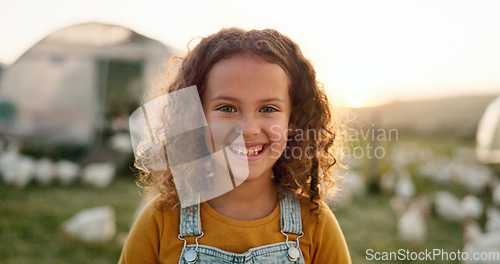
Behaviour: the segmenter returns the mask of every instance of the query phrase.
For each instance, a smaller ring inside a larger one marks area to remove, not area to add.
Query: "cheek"
[[[283,153],[284,153],[287,146],[287,126],[283,127],[279,127],[279,128],[275,126],[274,128],[273,126],[273,131],[270,135],[271,144],[270,149],[271,157],[276,160],[280,158]]]
[[[210,121],[214,119],[214,117],[212,113],[206,109],[202,109],[204,110],[205,117],[208,123],[210,123]]]
[[[284,148],[286,146],[288,135],[288,127],[285,123],[285,125],[279,125],[273,124],[275,125],[270,126],[268,130],[268,134],[270,139],[274,144],[278,144]]]
[[[270,140],[276,143],[280,142],[281,143],[286,143],[289,132],[288,120],[285,118],[276,118],[278,119],[268,120],[264,122],[264,127],[266,127],[268,138],[269,136]]]

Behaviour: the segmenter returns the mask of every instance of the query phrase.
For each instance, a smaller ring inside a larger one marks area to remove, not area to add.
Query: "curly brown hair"
[[[288,37],[272,29],[246,31],[238,28],[228,28],[204,38],[183,58],[179,58],[182,62],[172,82],[165,81],[172,76],[170,72],[164,76],[152,93],[153,97],[195,85],[201,98],[206,88],[209,73],[217,62],[235,55],[244,53],[258,56],[269,62],[279,65],[291,79],[289,93],[291,100],[292,109],[289,122],[295,130],[290,134],[285,151],[273,167],[274,181],[280,193],[289,190],[307,198],[316,205],[315,209],[319,208],[319,203],[324,197],[327,190],[335,190],[337,180],[341,177],[338,169],[343,155],[342,150],[345,134],[341,132],[343,122],[340,115],[333,112],[323,86],[316,78],[316,73],[310,61],[304,57],[298,45]],[[171,171],[149,171],[136,162],[136,167],[142,171],[139,182],[144,186],[148,186],[160,194],[158,201],[158,207],[163,207],[169,204],[178,205],[178,199]],[[298,148],[302,149],[301,155],[296,157],[290,152]]]

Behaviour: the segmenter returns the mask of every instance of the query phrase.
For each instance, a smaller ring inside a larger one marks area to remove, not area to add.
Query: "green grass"
[[[60,229],[61,223],[82,209],[104,205],[111,205],[116,209],[117,233],[127,232],[134,211],[139,202],[138,188],[131,177],[118,177],[108,189],[97,189],[78,185],[66,187],[56,186],[38,186],[34,184],[23,190],[0,184],[0,263],[109,263],[117,263],[122,247],[114,241],[97,245],[88,245],[65,236]],[[402,242],[397,239],[396,218],[389,205],[390,195],[369,193],[364,197],[359,198],[349,205],[334,211],[344,233],[354,263],[380,263],[376,261],[366,261],[366,250],[371,249],[375,252],[387,252],[405,249],[415,252],[437,249],[442,249],[447,252],[455,252],[463,247],[463,238],[460,224],[442,220],[430,213],[427,219],[428,239],[424,244],[415,244]],[[430,148],[435,152],[448,156],[458,146],[472,147],[472,142],[440,138],[422,139],[407,139]],[[466,194],[462,187],[451,184],[442,186],[421,178],[416,182],[418,193],[425,193],[431,196],[436,191],[444,189],[451,191],[461,197]],[[390,167],[389,156],[379,163],[378,170],[382,173]],[[458,263],[458,261],[431,261],[416,263]],[[362,172],[366,171],[368,165],[364,164],[357,169]],[[414,175],[417,171],[415,165],[410,165],[409,169]],[[413,263],[409,261],[389,261],[384,263]],[[389,149],[391,145],[383,145]]]
[[[115,241],[98,245],[88,245],[67,237],[59,229],[62,222],[80,210],[91,207],[109,204],[115,207],[117,219],[117,232],[127,232],[130,220],[139,200],[136,186],[131,178],[118,178],[109,188],[103,190],[80,186],[64,187],[43,187],[33,185],[24,190],[18,190],[10,186],[0,185],[2,200],[0,206],[0,263],[117,263],[121,248]],[[462,248],[462,237],[459,224],[446,222],[430,217],[428,223],[430,237],[425,245],[414,245],[406,243],[402,243],[397,240],[396,219],[389,206],[389,195],[369,195],[356,201],[347,207],[338,209],[334,212],[339,221],[347,241],[354,263],[371,263],[365,259],[367,248],[376,251],[396,251],[401,248],[417,252],[434,248],[442,248],[450,252]]]
[[[122,247],[114,241],[96,245],[85,244],[65,236],[60,229],[61,223],[79,211],[86,208],[104,205],[112,205],[115,209],[116,215],[117,233],[127,232],[134,211],[139,202],[138,190],[133,181],[130,177],[122,177],[116,179],[108,189],[99,189],[75,185],[67,187],[53,186],[43,186],[31,185],[23,191],[0,183],[0,192],[1,196],[0,209],[0,263],[10,263],[14,264],[29,263],[117,263]]]
[[[354,263],[379,263],[375,261],[368,261],[366,250],[371,249],[375,252],[396,252],[401,249],[407,249],[411,252],[422,252],[440,249],[449,253],[463,250],[463,233],[461,224],[448,221],[438,218],[431,210],[426,219],[428,238],[423,244],[417,244],[399,241],[397,237],[397,218],[390,206],[391,195],[376,192],[355,200],[352,204],[334,211],[344,233]],[[400,143],[406,144],[410,143],[414,147],[424,147],[432,150],[433,154],[449,157],[453,156],[457,148],[474,148],[474,141],[456,137],[424,137],[410,136],[406,135],[400,135],[398,142],[383,142],[379,144],[387,150],[387,156],[377,162],[375,175],[382,175],[391,168],[391,154],[392,145]],[[447,190],[461,198],[468,194],[464,187],[453,181],[447,184],[437,184],[428,179],[419,176],[418,164],[410,162],[407,167],[413,178],[417,191],[417,196],[425,195],[432,201],[434,193],[441,190]],[[365,158],[356,170],[366,175],[371,161]],[[416,263],[459,263],[459,261],[442,261],[438,258],[435,262],[425,261]],[[480,196],[485,204],[492,203],[488,196]],[[384,263],[414,263],[410,261],[396,261],[392,260]],[[362,146],[370,142],[354,142],[354,146]],[[484,224],[484,216],[478,223]]]
[[[397,219],[389,205],[390,196],[386,195],[369,195],[357,200],[347,207],[335,210],[334,213],[337,218],[342,229],[349,248],[353,263],[380,263],[373,260],[369,262],[366,258],[370,256],[365,252],[370,248],[375,252],[397,252],[401,249],[408,250],[411,252],[425,252],[425,250],[442,249],[447,252],[456,252],[459,248],[461,251],[463,247],[462,240],[462,233],[460,224],[441,220],[429,215],[427,219],[428,237],[425,244],[415,244],[406,242],[402,242],[397,239],[397,228],[396,230]],[[437,261],[433,262],[427,261],[422,263],[460,263],[449,261]],[[391,261],[385,263],[412,263],[409,261]]]

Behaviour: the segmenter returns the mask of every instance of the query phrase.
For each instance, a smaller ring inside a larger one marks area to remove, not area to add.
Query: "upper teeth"
[[[263,149],[263,145],[256,146],[249,148],[247,148],[243,146],[234,145],[230,145],[231,150],[232,150],[238,154],[243,155],[255,155],[259,154],[262,149]]]

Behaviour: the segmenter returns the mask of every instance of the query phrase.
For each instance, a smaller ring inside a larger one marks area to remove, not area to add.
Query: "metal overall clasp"
[[[185,252],[184,256],[184,260],[189,264],[194,264],[198,260],[198,256],[197,252],[199,244],[198,241],[198,239],[202,237],[204,234],[202,231],[200,236],[199,236],[195,239],[196,245],[197,246],[193,249],[186,250],[187,241],[184,238],[183,239],[179,233],[178,239],[179,237],[179,239],[184,241],[184,245],[183,249]]]
[[[296,239],[297,246],[296,247],[289,245],[288,241],[289,239],[288,235],[286,235],[282,230],[281,232],[286,238],[286,242],[285,242],[288,248],[287,257],[288,255],[289,260],[293,262],[297,261],[300,256],[299,243],[299,238],[303,237],[304,236],[304,232],[303,234],[302,230],[300,234]]]

